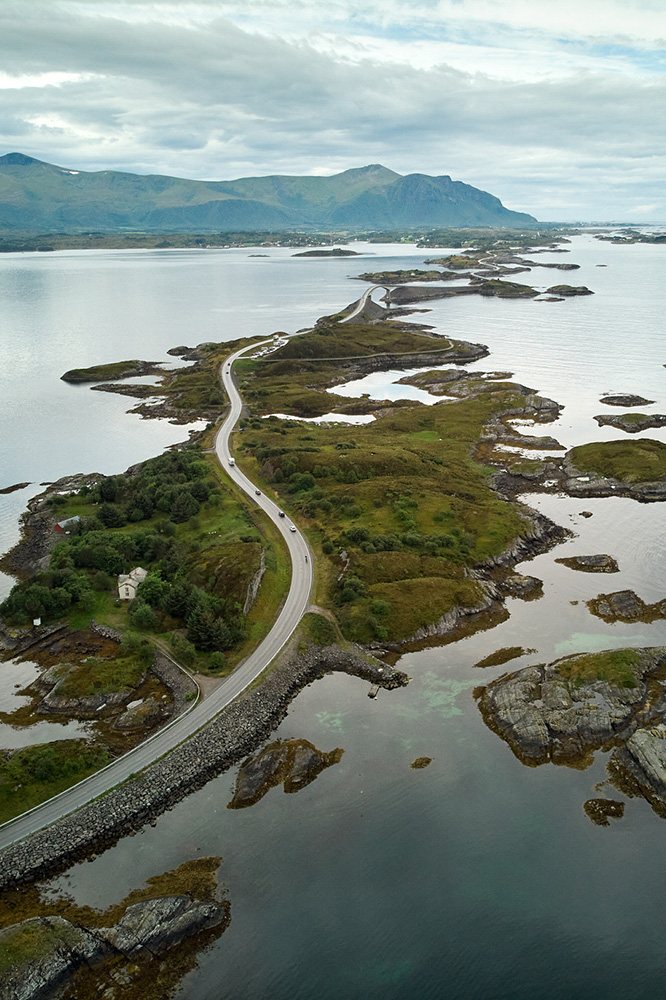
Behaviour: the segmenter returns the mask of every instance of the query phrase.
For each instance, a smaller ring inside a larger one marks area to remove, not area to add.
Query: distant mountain
[[[225,181],[199,181],[159,175],[140,175],[117,171],[84,172],[63,168],[16,152],[0,157],[0,230],[52,232],[117,231],[186,232],[305,229],[380,229],[452,226],[523,226],[537,222],[531,215],[507,210],[496,197],[444,175],[435,178],[421,173],[402,176],[376,163],[327,177],[277,175]]]

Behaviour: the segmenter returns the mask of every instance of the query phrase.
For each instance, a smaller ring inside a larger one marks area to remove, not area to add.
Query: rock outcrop
[[[592,751],[627,738],[638,728],[661,718],[666,712],[666,696],[662,684],[653,677],[666,663],[666,646],[567,657],[550,664],[529,666],[500,678],[475,692],[485,722],[506,741],[521,760],[536,765],[549,761],[564,762],[587,756]]]
[[[120,921],[112,927],[98,928],[76,926],[60,916],[34,917],[0,931],[0,948],[11,961],[0,986],[0,1000],[42,1000],[53,995],[53,991],[80,967],[93,965],[106,958],[120,955],[129,958],[160,955],[186,938],[210,928],[229,923],[229,903],[205,902],[194,900],[188,896],[172,896],[144,900],[128,907]]]
[[[606,395],[600,398],[600,402],[609,405],[623,407],[645,406],[655,402],[639,395],[631,394],[616,394],[614,395]]]
[[[594,554],[596,555],[564,557],[555,559],[554,561],[569,568],[583,572],[594,573],[614,573],[619,572],[619,567],[615,559],[609,555],[605,554]]]
[[[635,433],[652,428],[658,428],[666,425],[666,414],[647,414],[631,413],[629,414],[612,414],[596,415],[594,418],[600,426],[610,426],[628,433]]]
[[[339,762],[344,751],[340,748],[327,752],[319,751],[309,740],[296,740],[276,741],[247,759],[238,771],[234,795],[227,807],[235,809],[242,808],[255,804],[273,787],[282,784],[286,793],[296,792],[312,782],[325,769]]]
[[[648,605],[631,590],[624,590],[608,594],[602,594],[586,602],[587,606],[591,613],[610,623],[619,622],[632,622],[636,621],[649,622],[666,618],[666,599]]]
[[[638,794],[646,798],[660,815],[666,816],[666,725],[660,724],[653,728],[637,730],[623,746],[615,750],[611,759],[609,770],[616,784],[624,791],[634,795]]]

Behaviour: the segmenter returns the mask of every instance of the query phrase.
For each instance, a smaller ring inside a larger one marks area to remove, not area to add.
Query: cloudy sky
[[[402,173],[447,174],[498,195],[507,207],[528,212],[543,220],[666,221],[666,0],[263,0],[0,0],[0,153],[18,151],[74,169],[117,169],[215,180],[272,173],[327,174],[375,162]]]

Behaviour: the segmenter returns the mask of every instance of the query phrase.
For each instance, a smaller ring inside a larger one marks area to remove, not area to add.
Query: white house
[[[129,601],[135,598],[139,586],[145,579],[148,574],[146,570],[140,567],[137,567],[131,570],[129,574],[120,574],[118,577],[118,595],[121,600]]]

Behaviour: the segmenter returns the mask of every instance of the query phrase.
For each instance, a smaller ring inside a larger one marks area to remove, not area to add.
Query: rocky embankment
[[[241,761],[259,745],[283,719],[292,698],[307,684],[328,671],[339,670],[389,689],[408,683],[407,675],[356,649],[344,650],[337,646],[319,647],[310,644],[304,653],[291,652],[291,657],[268,675],[261,686],[247,692],[221,712],[216,719],[171,753],[140,774],[63,820],[0,853],[0,890],[64,869],[71,863],[108,847],[120,837],[140,828],[218,774]]]
[[[130,959],[158,956],[187,938],[214,927],[223,930],[229,923],[229,904],[225,902],[199,901],[184,895],[143,900],[128,907],[121,919],[111,927],[87,927],[72,923],[60,916],[34,917],[0,931],[0,950],[8,961],[0,986],[0,1000],[43,1000],[54,995],[53,991],[82,966],[90,966],[115,957]]]
[[[649,647],[633,650],[618,650],[563,658],[552,663],[529,666],[500,678],[475,692],[481,712],[488,726],[506,741],[519,759],[534,766],[549,761],[564,763],[579,760],[597,749],[628,740],[636,730],[652,725],[666,717],[666,694],[660,677],[666,666],[666,647]]]

